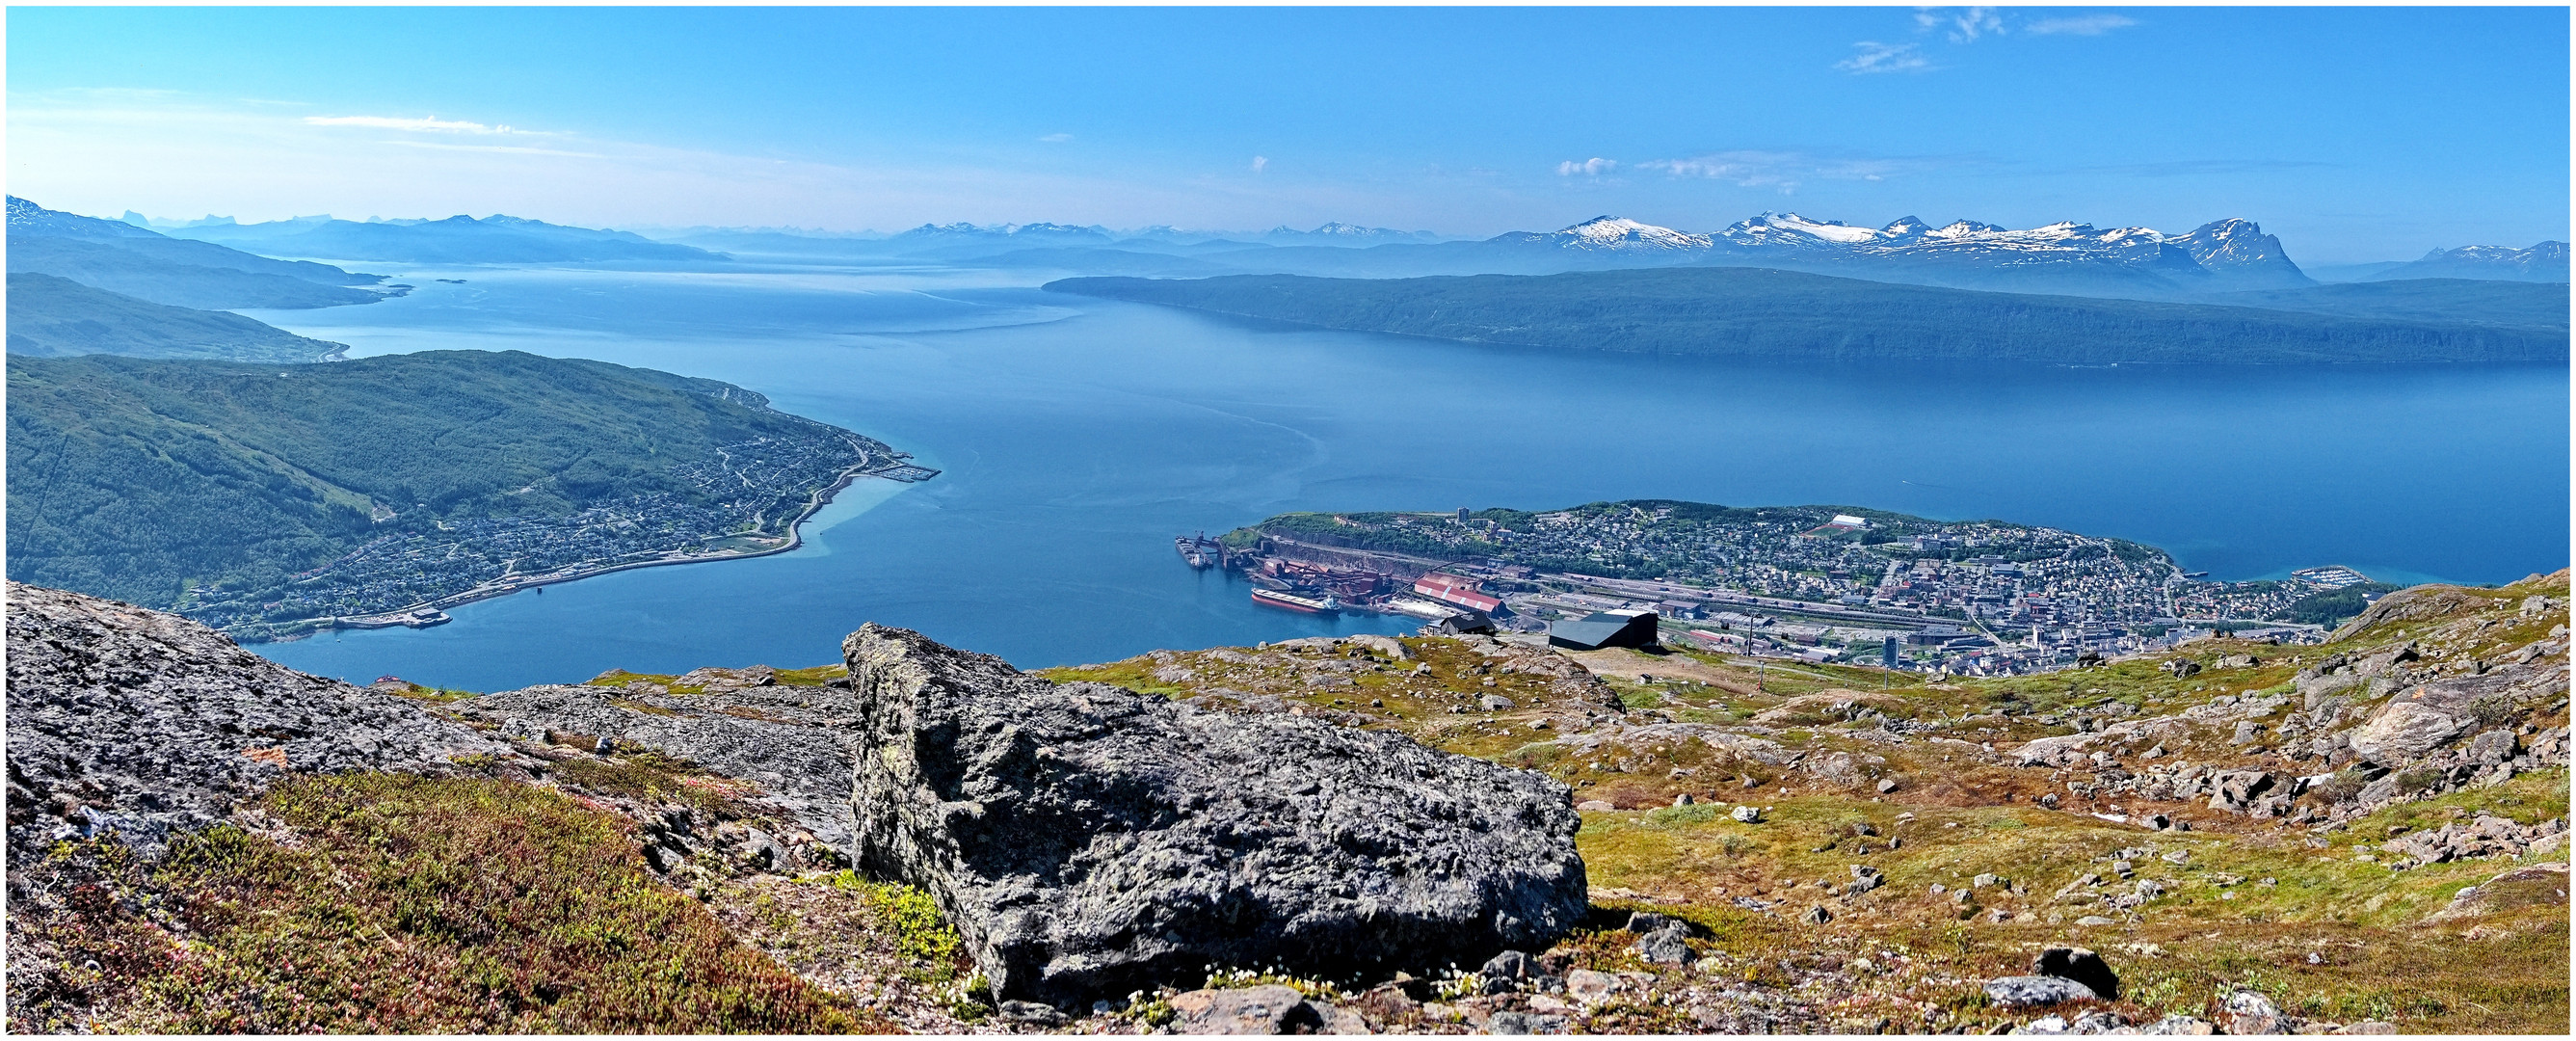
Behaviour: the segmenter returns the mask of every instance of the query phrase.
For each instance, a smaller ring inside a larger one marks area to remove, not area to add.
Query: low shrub
[[[287,779],[257,804],[292,840],[225,826],[177,839],[164,862],[148,869],[112,854],[97,858],[101,880],[75,889],[70,913],[40,927],[98,1022],[79,1025],[152,1033],[420,1033],[841,1032],[871,1027],[845,1003],[732,939],[700,904],[660,884],[641,860],[621,818],[587,808],[552,790],[498,780],[359,774]],[[72,1028],[13,1019],[12,1027]]]

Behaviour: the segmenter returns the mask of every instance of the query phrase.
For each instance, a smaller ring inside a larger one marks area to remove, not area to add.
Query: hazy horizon
[[[247,223],[326,212],[352,219],[502,214],[612,228],[761,227],[889,233],[927,223],[1038,223],[1247,231],[1340,222],[1469,238],[1557,228],[1603,213],[1701,233],[1768,210],[1875,227],[1904,216],[2031,227],[2063,220],[2179,232],[2229,216],[2257,221],[2305,265],[2400,260],[2466,244],[2518,246],[2568,237],[2568,18],[2565,9],[1041,9],[26,9],[10,12],[10,191],[61,210],[185,220],[218,213]]]

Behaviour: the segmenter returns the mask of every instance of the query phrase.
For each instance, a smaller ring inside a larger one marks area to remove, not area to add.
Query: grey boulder
[[[1677,922],[1646,934],[1633,945],[1635,952],[1640,959],[1651,964],[1678,964],[1689,961],[1692,953],[1686,941],[1689,934],[1687,925]]]
[[[2119,977],[2095,951],[2079,947],[2053,947],[2044,950],[2034,961],[2033,972],[2038,975],[2069,979],[2084,985],[2102,1000],[2116,1000],[2120,994]]]
[[[2269,1035],[2289,1033],[2292,1025],[2269,997],[2257,991],[2237,989],[2223,1004],[2218,1018],[2227,1033],[2242,1035]]]
[[[1209,965],[1276,967],[1331,978],[1402,967],[1479,963],[1501,949],[1541,950],[1583,921],[1589,904],[1569,788],[1540,775],[1427,749],[1406,738],[1291,716],[1218,714],[1097,683],[1058,684],[1021,674],[997,658],[947,648],[910,631],[867,625],[844,642],[858,713],[851,791],[856,861],[864,870],[925,888],[958,930],[998,1000],[1033,1000],[1073,1008],[1093,997],[1201,977]]]
[[[488,694],[454,703],[448,709],[462,719],[494,725],[503,733],[534,739],[549,735],[595,735],[622,749],[650,749],[693,762],[714,772],[759,783],[765,799],[787,811],[820,841],[838,848],[849,844],[850,721],[856,716],[854,696],[834,688],[742,683],[688,695],[670,695],[610,687],[549,685]]]
[[[1994,1007],[2006,1009],[2038,1007],[2080,1000],[2097,1000],[2101,997],[2083,983],[2057,976],[2028,975],[1997,978],[1987,982],[1983,988]]]
[[[1299,992],[1286,986],[1273,984],[1240,989],[1192,991],[1178,995],[1169,1000],[1176,1014],[1174,1026],[1179,1033],[1194,1035],[1281,1035],[1318,1019]]]
[[[2349,746],[2359,755],[2381,765],[2395,767],[2439,747],[2467,729],[2471,723],[2458,715],[2433,706],[2409,701],[2397,701],[2388,705],[2366,724],[2350,735]]]

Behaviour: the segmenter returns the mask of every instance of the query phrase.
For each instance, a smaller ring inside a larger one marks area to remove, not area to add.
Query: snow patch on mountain
[[[1336,221],[1326,223],[1311,230],[1301,231],[1283,224],[1261,235],[1265,241],[1311,244],[1319,242],[1329,244],[1434,241],[1438,236],[1426,231],[1409,232],[1391,228],[1360,226]]]
[[[1658,251],[1706,250],[1712,246],[1711,238],[1624,218],[1602,216],[1572,225],[1541,237],[1555,240],[1565,248]]]
[[[2569,243],[2551,240],[2523,249],[2490,245],[2472,245],[2448,250],[2434,249],[2419,259],[2369,276],[2371,280],[2430,278],[2496,279],[2517,281],[2568,282],[2570,269]]]
[[[1936,227],[1912,214],[1876,229],[1798,215],[1763,213],[1710,235],[1717,249],[1742,255],[1773,254],[1810,261],[1880,261],[1905,264],[1935,264],[1947,268],[2059,268],[2069,265],[2148,272],[2159,277],[2192,280],[2208,274],[2242,288],[2302,285],[2310,281],[2290,262],[2277,240],[2249,221],[2233,218],[2207,224],[2184,236],[2170,236],[2151,228],[2134,226],[2103,228],[2067,220],[2020,230],[1964,219]]]
[[[992,239],[1037,240],[1089,239],[1107,242],[1112,237],[1107,229],[1096,226],[1077,226],[1046,222],[1019,224],[978,225],[964,221],[945,225],[925,224],[894,236],[899,239]]]

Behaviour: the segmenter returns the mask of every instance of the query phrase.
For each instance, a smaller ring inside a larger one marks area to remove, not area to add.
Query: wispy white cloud
[[[1918,53],[1915,44],[1888,45],[1873,41],[1861,41],[1854,44],[1857,54],[1837,63],[1834,67],[1856,75],[1877,73],[1926,72],[1934,69],[1929,60]]]
[[[1557,173],[1561,176],[1598,176],[1614,171],[1619,165],[1617,161],[1599,157],[1595,157],[1584,161],[1565,161],[1558,164]]]
[[[114,214],[128,209],[185,217],[224,212],[251,221],[322,212],[397,215],[507,212],[585,226],[726,224],[896,228],[932,221],[1058,220],[1116,225],[1162,222],[1225,226],[1244,212],[1312,210],[1391,223],[1411,205],[1387,193],[1241,177],[1126,177],[1010,167],[914,153],[846,160],[740,154],[612,139],[568,130],[505,136],[305,122],[300,113],[240,101],[145,91],[54,90],[8,95],[11,191],[70,212]]]
[[[1942,31],[1952,43],[1967,44],[1988,36],[1999,36],[2017,32],[2032,35],[2071,35],[2094,36],[2139,24],[2131,17],[2107,12],[2034,18],[2023,17],[1992,7],[1927,7],[1916,8],[1914,18],[1919,32]]]
[[[2218,159],[2176,160],[2143,163],[2068,168],[2068,172],[2080,174],[2123,174],[2148,177],[2226,176],[2250,174],[2308,171],[2339,167],[2338,163],[2314,160],[2261,159]]]
[[[309,116],[302,119],[307,126],[354,127],[422,132],[488,134],[518,134],[529,133],[503,125],[493,125],[461,120],[443,120],[433,117],[333,116]]]
[[[1820,155],[1808,152],[1740,149],[1714,152],[1686,158],[1655,160],[1637,164],[1637,168],[1662,172],[1675,177],[1726,181],[1745,188],[1768,188],[1790,195],[1806,182],[1823,180],[1872,182],[1970,161],[1953,158],[1929,157],[1888,157]]]
[[[1985,35],[1999,35],[2008,31],[2003,16],[1991,7],[1946,8],[1940,7],[1917,8],[1915,19],[1919,28],[1926,30],[1947,27],[1948,39],[1958,43],[1970,43]]]
[[[1074,134],[1059,132],[1041,136],[1036,140],[1047,143],[1065,143],[1074,140]]]
[[[529,146],[495,145],[480,145],[406,139],[389,139],[377,143],[391,146],[449,151],[483,152],[595,159],[610,158],[603,153],[585,152]]]
[[[1258,174],[1262,173],[1266,168],[1268,161],[1267,157],[1256,155],[1253,159],[1250,165],[1251,172]]]
[[[1081,169],[913,145],[821,146],[753,154],[624,139],[585,125],[549,125],[545,133],[511,136],[307,124],[302,116],[386,113],[331,97],[301,109],[171,92],[46,90],[7,93],[10,192],[71,212],[113,215],[129,209],[179,218],[225,213],[249,222],[324,212],[392,217],[506,213],[589,227],[724,225],[891,230],[925,223],[1056,221],[1124,227],[1152,224],[1220,228],[1316,225],[1331,220],[1390,226],[1460,228],[1484,235],[1561,218],[1555,193],[1525,192],[1524,176],[1545,176],[1545,167],[1497,173],[1479,167],[1449,181],[1429,177],[1352,179],[1292,159],[1276,176],[1247,174],[1249,158],[1172,161],[1170,156]]]
[[[2113,30],[2133,26],[2139,23],[2131,18],[2109,12],[2084,15],[2046,18],[2033,21],[2022,28],[2024,32],[2034,35],[2069,35],[2098,36]]]

